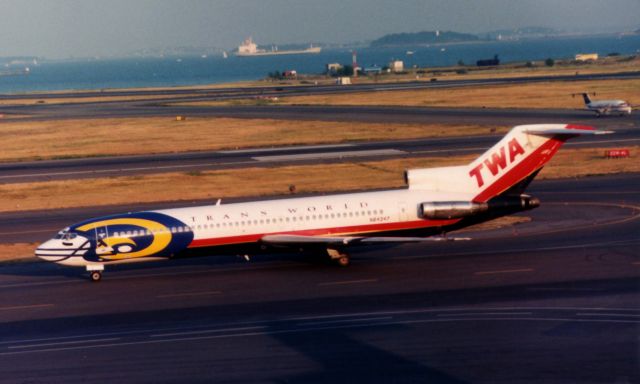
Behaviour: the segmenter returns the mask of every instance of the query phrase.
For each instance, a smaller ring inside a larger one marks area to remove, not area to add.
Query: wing
[[[267,235],[262,237],[261,241],[267,244],[278,246],[297,246],[306,245],[329,246],[370,245],[376,244],[409,243],[437,241],[446,241],[471,240],[468,238],[433,237],[371,237],[349,236],[329,236],[325,237],[283,234]]]

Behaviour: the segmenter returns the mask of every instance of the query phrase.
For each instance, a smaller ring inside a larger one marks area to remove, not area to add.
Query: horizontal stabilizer
[[[553,128],[537,127],[527,128],[524,132],[529,134],[542,135],[596,135],[611,134],[615,131],[609,131],[597,130],[590,127],[584,126],[573,126],[574,128]]]

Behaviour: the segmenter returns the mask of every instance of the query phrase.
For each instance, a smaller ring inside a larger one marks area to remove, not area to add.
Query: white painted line
[[[286,161],[301,160],[322,159],[326,159],[354,157],[382,156],[387,155],[393,155],[406,154],[407,152],[395,149],[380,149],[376,150],[362,150],[352,151],[330,152],[316,153],[302,154],[284,155],[260,156],[252,157],[252,159],[259,161]]]
[[[168,294],[157,295],[156,298],[168,298],[183,297],[196,296],[217,295],[222,294],[222,292],[220,291],[204,291],[202,292],[188,292],[184,293]]]
[[[49,307],[53,307],[55,305],[53,304],[35,304],[35,305],[15,306],[4,307],[0,307],[0,311],[18,310],[27,309],[32,309]]]
[[[178,336],[195,335],[216,333],[229,332],[239,331],[254,330],[265,329],[265,326],[255,326],[251,327],[244,327],[230,328],[209,330],[195,331],[177,332],[173,333],[153,334],[148,337],[154,338],[167,337]]]
[[[59,228],[54,228],[50,229],[34,230],[28,231],[8,232],[0,232],[0,235],[12,235],[25,234],[42,233],[46,232],[59,231]]]
[[[120,338],[105,338],[103,339],[94,339],[75,341],[62,342],[52,343],[32,344],[24,345],[10,346],[6,348],[11,349],[21,349],[41,347],[61,346],[66,345],[82,344],[100,342],[104,342],[109,341],[109,342],[121,340]]]
[[[453,313],[437,314],[438,317],[448,317],[471,316],[499,316],[520,315],[532,315],[532,312],[484,312],[486,313],[478,312],[473,312],[471,313]]]
[[[6,352],[0,352],[0,356],[37,353],[53,352],[73,350],[118,347],[124,347],[128,346],[191,341],[197,341],[243,337],[266,336],[280,334],[285,334],[309,332],[340,329],[359,328],[370,326],[379,326],[430,323],[477,321],[536,321],[559,322],[597,322],[627,324],[640,324],[637,320],[588,319],[578,319],[565,317],[551,318],[525,317],[481,317],[477,318],[469,317],[463,318],[448,318],[419,320],[393,321],[374,323],[361,323],[340,325],[329,327],[306,328],[257,332],[252,332],[222,335],[212,335],[193,337],[189,337],[170,339],[158,339],[150,340],[112,343],[92,345],[80,345],[34,350],[26,350]]]
[[[384,317],[362,318],[353,319],[339,320],[327,321],[317,322],[301,323],[295,325],[299,326],[315,326],[320,325],[339,324],[359,322],[389,320],[394,318],[391,316]]]
[[[517,273],[532,272],[535,270],[533,269],[515,269],[511,270],[507,270],[489,271],[483,271],[473,273],[476,275],[483,275],[498,274],[513,273]]]
[[[640,314],[632,314],[602,313],[576,313],[577,316],[596,316],[617,317],[640,317]]]
[[[353,144],[328,144],[326,145],[304,146],[305,145],[295,146],[282,147],[270,148],[259,148],[245,149],[231,150],[217,151],[217,153],[222,154],[237,154],[259,152],[265,152],[288,151],[307,149],[311,150],[314,149],[321,149],[344,148],[356,146]]]
[[[203,167],[222,166],[245,164],[252,164],[252,162],[246,161],[240,161],[238,162],[203,163],[193,164],[159,166],[145,167],[123,168],[112,168],[99,170],[77,171],[43,173],[8,175],[0,176],[0,179],[22,178],[27,177],[50,177],[61,176],[82,175],[86,174],[95,175],[119,172],[148,171],[174,169],[179,169]]]
[[[379,280],[377,279],[363,279],[361,280],[340,281],[334,282],[329,282],[319,283],[316,285],[321,286],[329,286],[342,285],[359,284],[376,282]]]
[[[468,148],[451,148],[449,149],[431,150],[413,151],[409,153],[412,154],[419,154],[440,153],[454,153],[458,152],[479,151],[486,151],[488,147],[470,147]]]
[[[568,146],[581,146],[594,144],[598,144],[615,143],[617,142],[624,146],[623,142],[626,143],[636,141],[640,141],[640,137],[635,139],[626,139],[622,140],[618,139],[594,141],[576,142],[572,142],[565,144]]]

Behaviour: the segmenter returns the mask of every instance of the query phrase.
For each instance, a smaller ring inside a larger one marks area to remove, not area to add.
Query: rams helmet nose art
[[[193,241],[193,232],[186,224],[170,216],[154,212],[143,212],[100,218],[77,224],[69,229],[89,239],[92,244],[91,250],[84,255],[85,259],[95,261],[109,261],[156,256],[170,256],[185,249]]]

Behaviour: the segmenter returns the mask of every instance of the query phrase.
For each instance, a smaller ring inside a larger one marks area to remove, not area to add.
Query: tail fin
[[[540,170],[555,154],[566,140],[585,134],[602,134],[610,132],[596,130],[592,127],[575,125],[555,124],[517,125],[500,141],[470,164],[465,166],[410,170],[406,174],[410,189],[420,189],[465,194],[477,202],[485,202],[518,184]]]
[[[588,94],[586,93],[581,93],[581,94],[583,97],[585,105],[587,105],[591,103],[591,100]]]

